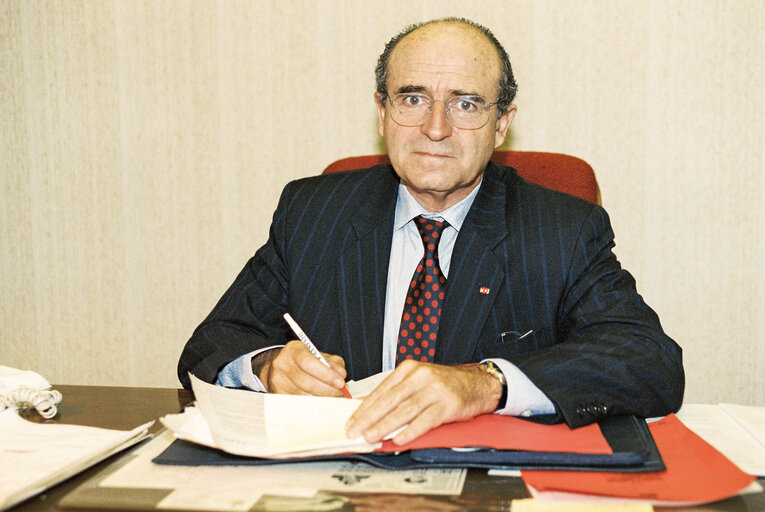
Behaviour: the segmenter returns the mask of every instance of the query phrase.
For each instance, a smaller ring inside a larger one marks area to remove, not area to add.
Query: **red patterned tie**
[[[439,267],[437,251],[442,232],[448,226],[447,222],[435,221],[419,216],[414,219],[425,249],[424,255],[414,273],[408,290],[400,327],[396,357],[396,365],[406,359],[432,362],[435,354],[435,348],[442,303],[445,296],[445,286],[446,280]]]

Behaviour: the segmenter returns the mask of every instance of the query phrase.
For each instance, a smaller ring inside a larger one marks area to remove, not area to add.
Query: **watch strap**
[[[497,365],[491,361],[486,361],[478,366],[484,371],[499,380],[502,387],[501,394],[496,411],[504,408],[506,404],[508,395],[508,388],[507,381],[504,375]]]

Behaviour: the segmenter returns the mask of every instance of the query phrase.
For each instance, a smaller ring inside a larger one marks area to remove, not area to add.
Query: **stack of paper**
[[[229,389],[207,383],[191,375],[191,381],[198,409],[190,408],[182,413],[161,418],[162,423],[179,438],[217,448],[236,455],[270,458],[303,457],[348,452],[371,452],[381,444],[368,444],[363,438],[348,439],[345,430],[345,423],[362,401],[355,399],[259,393],[243,390]]]
[[[0,484],[0,511],[10,507],[52,486],[121,450],[136,443],[148,435],[148,430],[153,422],[141,426],[131,431],[122,431],[72,425],[40,424],[27,421],[17,415],[16,410],[8,409],[0,412]]]
[[[388,492],[415,495],[418,500],[424,495],[461,495],[467,470],[459,469],[430,469],[387,471],[364,463],[347,461],[284,463],[266,466],[210,466],[176,465],[170,466],[155,464],[151,461],[175,441],[170,431],[163,431],[151,441],[121,458],[106,470],[70,493],[59,502],[59,508],[140,510],[222,511],[273,510],[336,510],[331,504],[342,506],[350,498],[336,495],[330,496],[327,492],[352,493],[354,503],[372,502],[374,511],[381,507],[379,493]],[[364,494],[372,494],[372,499],[366,498]],[[346,504],[343,510],[354,507]],[[357,504],[355,510],[364,508]]]
[[[484,447],[496,450],[569,453],[593,455],[609,455],[614,453],[596,424],[572,430],[564,424],[542,425],[517,418],[491,414],[483,415],[468,421],[444,424],[405,445],[395,445],[389,440],[374,444],[366,443],[363,438],[347,439],[344,424],[362,401],[353,399],[258,393],[250,391],[230,389],[206,383],[192,376],[191,381],[196,400],[196,407],[190,407],[180,414],[167,415],[160,420],[177,438],[215,448],[237,455],[262,458],[293,458],[342,453],[366,453],[374,451],[391,453],[432,448],[465,448]]]

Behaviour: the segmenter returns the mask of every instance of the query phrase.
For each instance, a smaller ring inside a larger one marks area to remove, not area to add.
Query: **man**
[[[596,205],[525,182],[514,171],[488,162],[494,149],[502,144],[514,115],[515,83],[506,51],[488,30],[466,20],[446,19],[411,27],[389,42],[378,63],[376,100],[381,134],[393,165],[302,179],[287,185],[275,212],[268,242],[258,251],[186,345],[177,370],[183,385],[189,386],[187,371],[209,382],[261,391],[338,396],[346,378],[357,380],[390,368],[396,370],[362,403],[347,424],[348,436],[362,435],[371,443],[407,424],[393,439],[401,445],[441,424],[492,412],[566,422],[573,428],[614,414],[661,415],[679,409],[685,383],[679,347],[663,333],[657,317],[636,292],[632,277],[622,269],[611,251],[614,237],[604,210]],[[290,332],[281,315],[289,311],[330,362],[325,367]]]

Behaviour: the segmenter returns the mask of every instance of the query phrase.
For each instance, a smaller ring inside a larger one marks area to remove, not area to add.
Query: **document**
[[[741,469],[752,475],[765,476],[765,407],[748,406],[728,404],[685,404],[677,414],[678,418],[689,428],[720,451]]]
[[[72,425],[34,423],[23,419],[12,408],[0,412],[0,487],[0,511],[8,508],[56,484],[146,437],[153,421],[130,431],[122,431]]]
[[[354,380],[347,381],[346,385],[353,398],[362,399],[369,395],[379,384],[393,372],[393,370],[388,370],[371,376],[360,381],[352,381]]]
[[[287,462],[269,466],[165,466],[152,463],[152,459],[173,442],[173,437],[166,432],[142,447],[136,458],[100,482],[100,487],[147,488],[173,488],[180,489],[203,488],[208,491],[221,485],[252,490],[257,488],[260,493],[304,497],[311,496],[317,491],[390,492],[413,494],[437,494],[459,495],[463,486],[466,469],[436,469],[386,470],[358,461],[324,461],[291,463]]]
[[[366,453],[374,451],[390,453],[431,448],[471,449],[477,447],[499,450],[512,450],[590,454],[612,454],[611,448],[596,423],[573,430],[564,424],[542,425],[519,418],[492,414],[481,415],[471,420],[441,425],[405,445],[395,445],[390,440],[397,432],[391,433],[382,443],[368,444],[363,438],[347,439],[344,424],[362,400],[353,399],[259,393],[245,390],[230,389],[210,384],[190,376],[197,403],[180,414],[168,415],[159,419],[177,438],[215,448],[237,455],[279,459],[355,452]],[[354,393],[354,386],[349,381],[348,388]]]
[[[368,444],[362,437],[348,440],[345,430],[346,421],[362,401],[354,399],[261,393],[244,390],[229,389],[204,382],[191,375],[191,381],[198,409],[209,428],[205,430],[196,413],[168,416],[161,418],[162,423],[182,439],[219,448],[231,454],[246,456],[272,458],[298,457],[350,452],[372,452],[379,444]]]
[[[255,506],[260,510],[327,510],[330,503],[342,505],[347,498],[329,494],[334,491],[351,492],[360,497],[368,493],[393,492],[412,495],[461,495],[467,473],[465,469],[385,470],[363,463],[342,461],[287,463],[265,466],[168,466],[155,464],[151,461],[175,440],[171,432],[164,431],[153,439],[119,460],[112,467],[84,483],[65,497],[58,505],[63,508],[92,509],[103,510],[108,503],[114,504],[114,496],[119,495],[121,508],[132,509],[241,511],[250,510]]]

